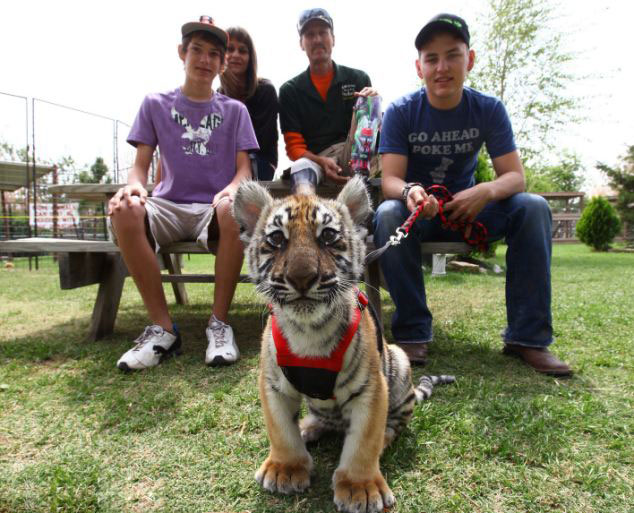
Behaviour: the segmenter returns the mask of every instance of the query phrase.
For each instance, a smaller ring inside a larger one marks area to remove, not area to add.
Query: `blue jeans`
[[[508,247],[506,255],[506,298],[507,326],[503,334],[503,340],[508,343],[540,348],[549,346],[552,342],[551,289],[551,277],[550,272],[552,241],[551,228],[552,218],[549,206],[541,196],[525,193],[519,193],[501,201],[489,203],[475,219],[486,225],[489,242],[505,238]],[[427,305],[422,269],[422,259],[419,242],[428,241],[462,241],[461,233],[441,228],[439,217],[430,220],[419,218],[410,231],[410,236],[396,246],[392,246],[381,256],[380,263],[389,291],[396,308],[392,321],[392,334],[397,342],[429,342],[433,339],[432,324],[432,315]],[[378,206],[374,219],[374,238],[376,247],[382,246],[410,214],[404,203],[397,200],[387,200]]]
[[[251,158],[252,170],[254,175],[254,179],[261,181],[269,181],[273,180],[275,169],[271,163],[268,160],[256,153],[250,153],[249,156]]]

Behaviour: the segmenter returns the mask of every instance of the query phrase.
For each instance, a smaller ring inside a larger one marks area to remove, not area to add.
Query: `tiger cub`
[[[416,389],[412,384],[409,360],[400,348],[385,343],[363,296],[355,287],[363,273],[365,222],[373,210],[363,180],[353,177],[334,200],[323,199],[311,194],[299,194],[275,201],[258,182],[244,182],[234,198],[233,213],[241,228],[251,278],[260,293],[268,300],[271,313],[262,338],[260,360],[259,391],[270,444],[270,453],[254,476],[265,489],[284,493],[301,492],[309,486],[312,461],[304,443],[316,439],[325,431],[338,430],[346,433],[339,464],[333,476],[334,503],[341,512],[378,512],[395,505],[395,499],[380,471],[379,460],[382,451],[406,425],[412,415],[414,403],[429,396],[434,382],[427,377]],[[302,397],[307,398],[308,414],[297,424]],[[449,377],[434,378],[449,383]]]

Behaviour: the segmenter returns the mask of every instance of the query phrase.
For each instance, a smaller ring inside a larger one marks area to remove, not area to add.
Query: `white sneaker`
[[[228,325],[216,319],[214,315],[210,324],[206,329],[206,335],[209,343],[206,352],[205,359],[205,363],[211,366],[230,365],[238,360],[240,354],[236,344],[232,328]]]
[[[146,327],[141,335],[134,341],[136,345],[121,356],[117,363],[117,367],[123,371],[140,370],[158,365],[163,359],[172,355],[180,354],[181,339],[176,326],[174,328],[176,335],[171,334],[159,325],[151,325]]]

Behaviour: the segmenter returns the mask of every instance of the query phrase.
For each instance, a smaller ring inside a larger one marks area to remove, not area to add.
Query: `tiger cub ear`
[[[249,180],[241,182],[234,199],[232,210],[233,215],[240,227],[241,234],[249,237],[252,235],[260,215],[265,208],[273,203],[273,199],[266,189],[257,182]]]
[[[349,211],[353,221],[357,225],[363,225],[372,212],[372,208],[370,199],[365,182],[362,178],[357,176],[349,180],[337,197],[337,201],[345,205]]]

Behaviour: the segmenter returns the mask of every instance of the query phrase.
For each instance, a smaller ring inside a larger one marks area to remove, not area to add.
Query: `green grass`
[[[251,285],[240,285],[230,318],[244,357],[234,367],[215,369],[204,367],[204,331],[212,294],[211,285],[188,285],[191,305],[170,307],[184,337],[185,354],[154,369],[129,375],[118,372],[114,364],[146,323],[143,307],[130,279],[126,284],[114,335],[97,343],[85,343],[96,286],[61,292],[55,263],[43,257],[39,271],[29,271],[26,260],[16,261],[15,269],[0,269],[0,513],[53,512],[334,512],[330,482],[340,450],[342,437],[325,438],[310,448],[317,466],[310,489],[302,495],[288,497],[264,493],[255,482],[252,475],[267,453],[267,441],[256,390],[258,345],[266,309]],[[427,278],[429,301],[435,316],[435,339],[426,373],[451,373],[459,377],[456,384],[437,389],[430,401],[418,406],[410,426],[382,456],[382,469],[397,499],[396,512],[632,512],[634,508],[634,254],[600,254],[578,245],[555,247],[553,266],[553,311],[557,340],[552,350],[576,369],[573,379],[560,380],[538,375],[515,360],[501,355],[500,333],[504,326],[504,276],[451,274],[443,278]],[[206,272],[211,260],[201,256],[184,261],[188,272]],[[384,312],[389,320],[389,301],[385,300]]]

